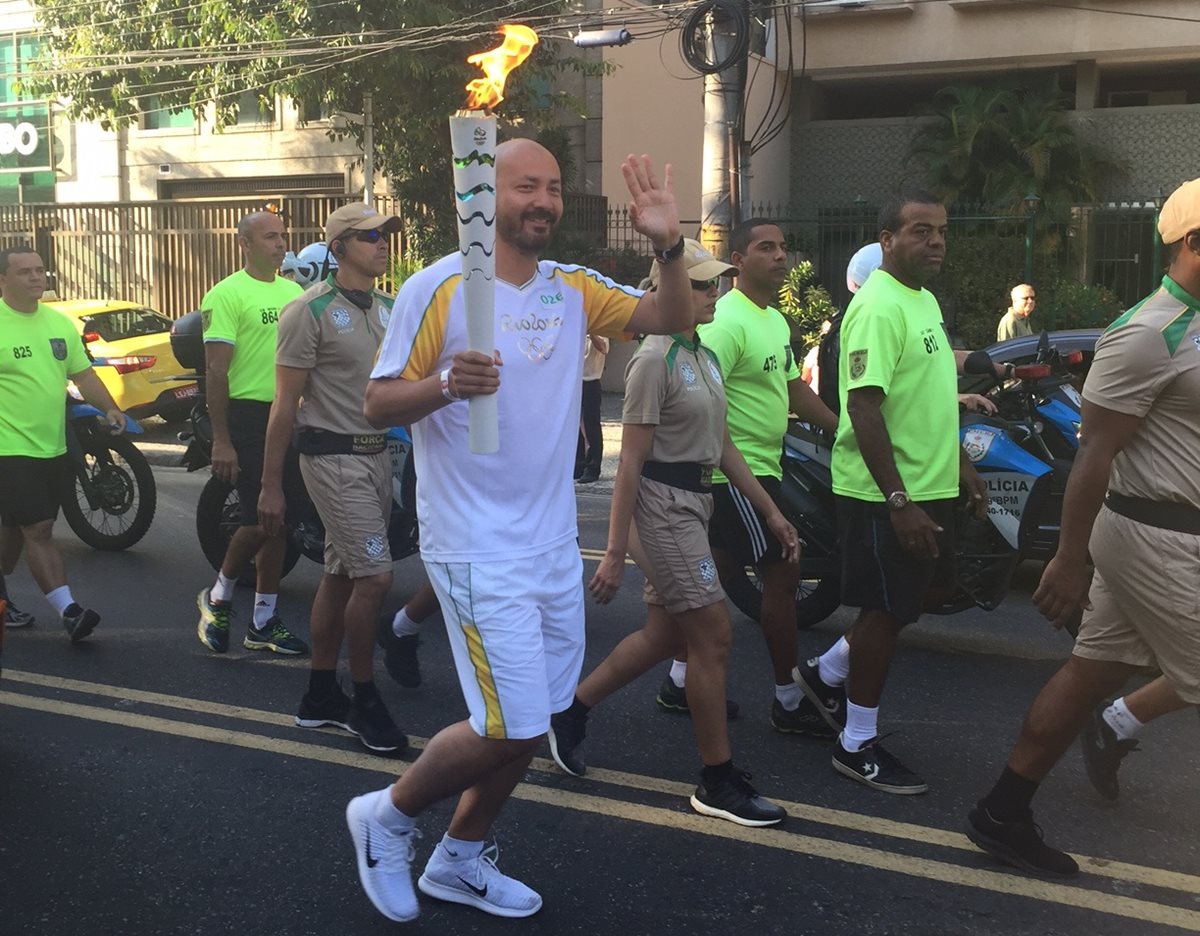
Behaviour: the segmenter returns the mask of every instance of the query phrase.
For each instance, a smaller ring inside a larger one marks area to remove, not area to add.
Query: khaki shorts
[[[385,450],[374,455],[300,455],[300,465],[304,482],[325,528],[325,570],[329,574],[363,578],[391,571],[392,565],[387,531],[392,499],[391,455]]]
[[[646,604],[663,606],[672,614],[709,606],[725,599],[708,541],[708,525],[713,503],[712,495],[689,491],[642,477],[634,512],[634,523],[640,548],[635,556],[646,578],[643,598]]]
[[[1097,571],[1088,596],[1093,610],[1085,611],[1073,654],[1091,660],[1119,662],[1140,667],[1158,667],[1181,699],[1190,704],[1200,703],[1200,537],[1139,524],[1104,507],[1098,515],[1089,545]]]

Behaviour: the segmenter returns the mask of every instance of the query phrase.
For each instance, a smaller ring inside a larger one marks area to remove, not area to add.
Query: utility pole
[[[373,118],[373,92],[367,91],[363,93],[363,125],[364,169],[364,193],[363,200],[368,205],[373,205],[374,201],[375,156],[374,149]]]
[[[741,219],[744,194],[742,181],[743,119],[742,106],[746,71],[744,58],[721,71],[704,76],[704,119],[701,208],[702,220],[700,238],[703,245],[717,256],[728,257],[729,234]],[[728,18],[718,18],[710,12],[708,18],[708,61],[723,62],[731,55],[737,41],[735,22]]]

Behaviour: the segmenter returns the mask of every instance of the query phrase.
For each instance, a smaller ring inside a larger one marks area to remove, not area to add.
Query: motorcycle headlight
[[[1072,421],[1071,424],[1073,430],[1078,440],[1080,435],[1081,425],[1080,421]]]

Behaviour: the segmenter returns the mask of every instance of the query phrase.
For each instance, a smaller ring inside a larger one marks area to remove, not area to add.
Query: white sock
[[[256,593],[253,611],[253,624],[255,628],[261,629],[276,613],[277,599],[277,594],[268,594]]]
[[[869,741],[877,736],[878,707],[871,708],[859,706],[847,699],[847,718],[846,725],[841,735],[842,748],[848,752],[857,752]]]
[[[850,666],[850,647],[844,635],[820,657],[818,666],[820,680],[829,686],[834,687],[843,685],[848,675]]]
[[[223,573],[219,572],[215,583],[210,590],[210,600],[220,602],[229,602],[233,600],[236,583],[236,579],[227,578]]]
[[[61,618],[69,606],[75,602],[71,592],[69,586],[63,585],[45,594],[47,600],[54,608]]]
[[[456,861],[468,861],[478,858],[484,848],[484,842],[460,840],[452,837],[447,832],[441,841],[441,845],[448,857]]]
[[[792,711],[796,709],[799,705],[803,694],[798,682],[792,682],[787,684],[776,684],[775,689],[775,694],[776,698],[785,710]]]
[[[413,620],[407,613],[405,608],[400,608],[395,615],[392,624],[393,633],[398,637],[403,637],[418,634],[421,627],[420,623]]]
[[[1128,709],[1123,697],[1115,700],[1103,713],[1104,719],[1120,740],[1128,740],[1136,737],[1144,727],[1144,723],[1138,720]]]
[[[685,686],[686,673],[687,665],[686,661],[673,660],[670,672],[670,678],[676,687],[681,688]]]
[[[392,802],[390,787],[383,789],[379,797],[375,813],[375,818],[384,828],[394,832],[403,832],[412,829],[415,825],[416,820],[396,808]]]

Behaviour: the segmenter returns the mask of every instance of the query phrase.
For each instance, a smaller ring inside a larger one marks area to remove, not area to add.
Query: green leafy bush
[[[812,263],[807,260],[802,260],[789,271],[779,294],[778,307],[792,326],[792,345],[809,347],[819,339],[822,323],[833,316],[837,310],[827,290],[820,285]]]
[[[1062,279],[1039,291],[1038,303],[1032,318],[1034,328],[1061,329],[1096,327],[1105,327],[1115,319],[1121,310],[1121,301],[1113,291],[1103,286],[1083,284],[1071,279]]]

